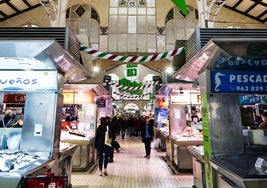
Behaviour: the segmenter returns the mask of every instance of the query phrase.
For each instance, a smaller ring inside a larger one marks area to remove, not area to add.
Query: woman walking
[[[106,176],[108,175],[107,171],[108,161],[110,155],[111,149],[111,140],[109,139],[108,132],[108,128],[106,118],[102,117],[101,117],[100,121],[100,125],[98,127],[96,131],[95,142],[95,147],[97,150],[99,159],[98,166],[100,172],[100,176]],[[103,169],[103,165],[104,167],[104,172]]]

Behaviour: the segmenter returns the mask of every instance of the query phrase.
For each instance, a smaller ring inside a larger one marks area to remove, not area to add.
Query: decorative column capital
[[[157,27],[158,34],[162,35],[163,34],[164,34],[165,27]]]
[[[108,33],[108,26],[100,26],[101,35],[107,35]]]

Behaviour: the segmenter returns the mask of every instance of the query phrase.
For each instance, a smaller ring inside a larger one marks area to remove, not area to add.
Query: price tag
[[[258,156],[256,163],[255,162],[255,167],[261,169],[262,167],[266,167],[266,164],[264,159],[263,158],[259,158]]]

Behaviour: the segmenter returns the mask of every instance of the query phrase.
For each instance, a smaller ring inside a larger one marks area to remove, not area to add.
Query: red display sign
[[[3,103],[7,103],[18,104],[24,104],[26,100],[26,94],[5,94],[4,97]]]

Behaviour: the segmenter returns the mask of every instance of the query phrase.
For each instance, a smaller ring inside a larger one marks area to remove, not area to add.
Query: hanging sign
[[[252,95],[241,95],[239,96],[239,100],[241,105],[253,105],[257,103],[267,103],[267,96],[263,95],[254,95],[250,94]]]
[[[266,72],[262,71],[211,71],[211,91],[217,93],[267,93],[267,76]]]
[[[215,62],[214,67],[218,69],[228,69],[233,70],[242,68],[244,70],[259,70],[259,68],[266,68],[267,64],[267,57],[265,56],[252,56],[238,57],[240,56],[224,57],[224,55],[222,53],[217,59]]]
[[[96,103],[98,107],[102,108],[106,107],[106,100],[103,98],[99,98],[101,99],[97,99],[96,102]]]
[[[138,64],[126,64],[126,77],[137,77],[138,75]]]
[[[26,95],[24,94],[14,94],[8,93],[10,94],[4,94],[4,96],[3,103],[7,103],[18,104],[24,104],[26,100]]]

